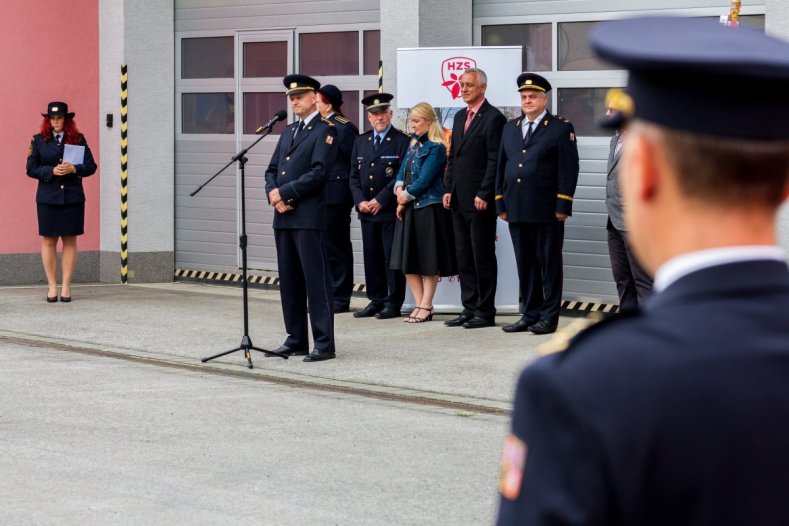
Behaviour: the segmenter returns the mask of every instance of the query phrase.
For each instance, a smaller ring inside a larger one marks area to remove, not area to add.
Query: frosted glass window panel
[[[181,41],[181,79],[222,78],[234,78],[234,40],[232,36],[226,37],[184,38]]]
[[[189,134],[234,134],[234,93],[182,93],[182,133]]]
[[[300,34],[300,47],[299,72],[311,76],[347,75],[359,75],[359,35],[358,31],[346,32],[306,33]]]
[[[364,50],[364,75],[377,75],[380,58],[380,31],[364,31],[363,40]]]
[[[284,41],[279,42],[248,42],[243,44],[243,77],[248,78],[275,77],[283,77],[287,75],[287,55],[288,43]]]
[[[254,134],[259,127],[267,123],[278,111],[283,110],[287,111],[288,103],[286,96],[280,92],[244,92],[243,97],[244,110],[243,117],[243,134]],[[280,134],[286,125],[286,120],[275,123],[271,134]]]
[[[550,23],[532,24],[492,25],[482,27],[482,46],[506,46],[519,45],[523,46],[521,70],[526,71],[552,71],[552,29]]]

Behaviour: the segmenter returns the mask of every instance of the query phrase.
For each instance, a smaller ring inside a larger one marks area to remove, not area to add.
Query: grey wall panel
[[[236,248],[238,241],[236,230],[237,218],[235,170],[230,168],[194,197],[189,197],[190,193],[217,171],[231,158],[235,148],[235,141],[232,137],[216,139],[190,138],[176,141],[176,156],[175,205],[176,213],[175,226],[176,266],[180,268],[194,268],[204,270],[219,270],[236,267]]]
[[[252,4],[245,2],[242,6],[240,0],[219,0],[206,2],[191,0],[182,0],[175,3],[176,31],[259,29],[290,27],[303,27],[323,25],[358,23],[379,23],[379,2],[368,0],[321,0],[285,2],[278,0],[259,0]]]
[[[721,15],[728,13],[729,2],[718,0],[567,0],[473,0],[473,14],[474,18],[495,17],[505,17],[531,15],[569,15],[589,13],[602,13],[636,11],[656,11],[713,8],[720,10]],[[763,1],[743,0],[743,7],[764,5]]]

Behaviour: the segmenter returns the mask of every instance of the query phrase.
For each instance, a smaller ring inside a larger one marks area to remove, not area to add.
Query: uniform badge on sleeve
[[[499,479],[499,489],[503,497],[509,500],[516,500],[520,493],[526,461],[528,448],[525,443],[513,434],[509,434],[505,441],[504,447],[501,460],[501,465]]]
[[[575,140],[575,136],[574,132],[571,132],[570,134],[570,138],[571,142],[574,142]]]
[[[327,134],[325,142],[330,145],[333,144],[333,137]]]
[[[32,143],[28,146],[27,157],[29,157],[31,156],[33,151],[33,147]]]

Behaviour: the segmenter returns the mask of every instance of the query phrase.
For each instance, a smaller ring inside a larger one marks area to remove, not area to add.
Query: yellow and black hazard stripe
[[[382,60],[379,60],[378,73],[378,91],[379,93],[383,93],[383,64]]]
[[[574,312],[582,312],[586,313],[597,312],[608,314],[619,312],[619,308],[617,305],[601,303],[576,301],[563,301],[561,307],[563,311]]]
[[[128,174],[128,125],[127,121],[128,103],[128,78],[127,65],[122,63],[121,68],[121,280],[124,285],[128,282]]]
[[[174,275],[175,279],[204,282],[237,283],[243,283],[242,274],[184,269],[175,269]],[[619,306],[612,304],[566,300],[561,303],[562,310],[568,313],[591,313],[596,312],[606,314],[611,314],[619,312]],[[248,284],[269,287],[278,287],[280,283],[277,276],[248,275]],[[366,292],[366,286],[362,283],[353,284],[353,292]]]
[[[217,272],[182,269],[176,269],[174,273],[174,278],[184,280],[204,282],[235,283],[243,283],[243,274]],[[274,276],[248,275],[247,280],[248,284],[266,287],[278,287],[280,282],[278,277]],[[367,287],[363,284],[354,284],[353,291],[358,292],[364,292]]]

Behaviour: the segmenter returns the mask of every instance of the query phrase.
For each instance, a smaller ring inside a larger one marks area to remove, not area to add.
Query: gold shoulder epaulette
[[[343,124],[347,124],[351,121],[350,120],[342,116],[335,116],[335,119],[339,122]]]
[[[326,123],[330,126],[334,127],[335,125],[334,123],[329,120],[325,118],[321,117],[321,121],[325,122]]]
[[[567,350],[573,338],[603,320],[602,314],[593,311],[587,318],[579,318],[570,323],[567,327],[558,330],[552,338],[547,342],[538,347],[538,352],[543,356]]]

